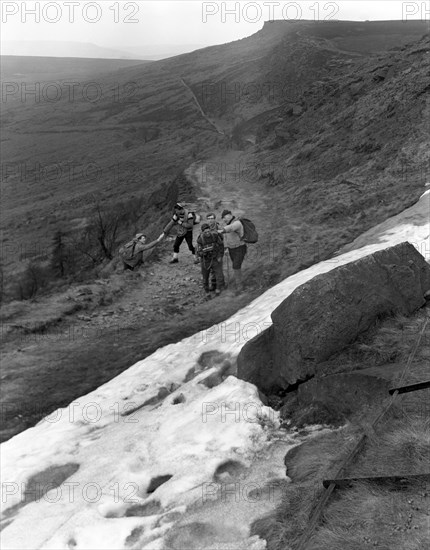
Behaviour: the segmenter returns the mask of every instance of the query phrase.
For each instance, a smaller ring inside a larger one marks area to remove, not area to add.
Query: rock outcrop
[[[317,376],[305,383],[299,385],[297,391],[288,393],[281,408],[281,418],[289,421],[295,426],[300,427],[310,424],[342,424],[354,414],[362,414],[371,410],[374,406],[379,407],[388,396],[388,390],[392,384],[390,377],[391,370],[387,373],[383,368],[370,369],[335,374],[321,377]]]
[[[273,326],[246,343],[238,358],[238,377],[254,384],[265,393],[277,393],[300,381],[308,379],[317,373],[319,364],[355,340],[358,335],[369,328],[378,318],[397,313],[409,315],[426,303],[424,296],[430,288],[430,267],[420,253],[407,241],[398,245],[375,253],[317,276],[299,287],[272,312]]]

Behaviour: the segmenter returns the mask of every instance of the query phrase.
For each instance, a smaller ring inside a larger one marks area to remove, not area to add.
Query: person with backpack
[[[243,240],[244,236],[244,227],[240,220],[235,217],[230,210],[224,209],[221,216],[225,226],[217,232],[224,235],[224,241],[229,253],[232,262],[233,272],[233,280],[235,285],[236,295],[243,291],[242,273],[241,269],[247,250],[247,246]]]
[[[212,212],[209,212],[206,216],[206,223],[209,224],[211,230],[213,230],[217,231],[221,228],[220,224],[216,221],[216,214]],[[209,284],[209,290],[215,290],[216,288],[216,277],[214,272],[212,268],[210,271]]]
[[[171,264],[178,263],[178,258],[180,247],[184,239],[186,240],[190,252],[195,256],[196,252],[193,242],[193,226],[198,223],[196,214],[185,209],[184,205],[181,203],[177,203],[174,208],[174,213],[172,218],[163,230],[163,235],[168,235],[173,227],[177,227],[177,234],[173,248],[173,257],[170,262]],[[199,259],[197,257],[194,263],[199,263]]]
[[[142,233],[137,233],[134,238],[119,249],[119,254],[123,262],[124,270],[133,270],[143,263],[143,252],[152,249],[162,241],[164,237],[164,233],[162,234],[155,240],[150,243],[146,244],[146,235]]]
[[[224,287],[225,283],[224,281],[223,266],[224,245],[223,240],[218,231],[212,229],[208,223],[203,223],[201,229],[201,233],[197,239],[197,254],[200,259],[204,290],[206,291],[208,298],[210,293],[209,278],[212,271],[215,278],[215,295],[220,295],[221,291]]]

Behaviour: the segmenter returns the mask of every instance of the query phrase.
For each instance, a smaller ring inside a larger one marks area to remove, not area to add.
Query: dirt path
[[[181,248],[178,264],[169,265],[173,244],[173,238],[164,242],[152,260],[133,273],[117,272],[109,278],[89,284],[74,284],[62,294],[39,298],[35,301],[16,304],[16,311],[1,318],[4,344],[2,356],[1,397],[3,402],[0,437],[3,441],[29,427],[57,408],[66,406],[73,400],[93,390],[161,347],[180,340],[224,320],[272,285],[271,272],[274,257],[282,252],[283,243],[276,230],[277,217],[282,216],[282,210],[271,191],[257,183],[255,176],[246,164],[246,155],[239,151],[230,151],[204,163],[198,162],[189,167],[185,173],[199,193],[198,205],[203,218],[208,211],[216,211],[219,220],[222,209],[229,208],[236,214],[245,214],[256,223],[260,237],[258,245],[249,245],[244,265],[245,294],[235,297],[228,291],[207,303],[202,287],[200,269],[184,243]],[[231,263],[226,259],[224,270],[227,280],[231,275]],[[194,242],[199,231],[196,225]]]
[[[90,284],[73,285],[60,296],[41,297],[32,302],[18,303],[10,315],[2,317],[3,348],[2,357],[1,396],[3,405],[1,411],[2,429],[0,436],[3,441],[26,429],[57,408],[66,406],[74,399],[91,391],[164,345],[178,341],[223,320],[245,305],[263,290],[251,285],[242,296],[235,297],[228,292],[207,303],[202,287],[200,269],[184,243],[181,248],[178,264],[169,264],[174,239],[170,239],[161,246],[154,261],[131,273],[117,272],[110,278]],[[210,210],[220,211],[225,206],[242,211],[267,212],[268,205],[261,209],[262,198],[257,187],[250,193],[245,193],[243,182],[237,185],[230,181],[226,187],[219,187],[215,176],[205,182],[199,173],[200,168],[197,163],[187,171],[192,181],[199,184],[206,198],[199,201],[203,217]],[[214,161],[227,164],[240,157],[240,153],[235,153],[224,160],[220,157]],[[227,262],[224,269],[226,276],[231,273]],[[196,225],[194,241],[199,230]],[[248,257],[245,266],[252,263]]]
[[[192,96],[193,100],[200,112],[203,117],[216,131],[218,133],[222,135],[225,135],[224,131],[220,128],[218,127],[216,123],[209,118],[203,110],[198,100],[198,99],[191,88],[187,85],[185,81],[181,78],[180,80],[182,84],[189,92]]]
[[[248,253],[244,262],[244,273],[255,270],[261,275],[261,271],[273,267],[273,261],[282,260],[285,255],[285,247],[292,232],[289,228],[296,230],[301,228],[303,221],[291,212],[286,213],[284,205],[284,199],[280,190],[271,188],[261,183],[257,168],[250,161],[250,155],[239,151],[231,151],[226,154],[214,157],[210,161],[194,163],[188,170],[188,176],[200,189],[203,201],[206,200],[219,219],[224,208],[228,208],[237,216],[243,215],[251,219],[256,225],[259,235],[259,243],[248,246]]]
[[[245,293],[235,297],[228,291],[207,303],[202,287],[200,269],[184,243],[181,248],[178,264],[169,265],[173,244],[173,238],[164,242],[154,255],[154,259],[132,273],[117,272],[109,278],[89,284],[73,285],[62,294],[17,304],[16,312],[1,318],[4,341],[2,359],[3,367],[0,392],[3,403],[1,440],[5,440],[34,424],[44,416],[93,390],[161,347],[180,340],[224,320],[279,280],[277,258],[282,256],[284,241],[277,223],[284,214],[274,191],[258,183],[255,168],[249,165],[248,155],[239,151],[230,151],[203,162],[196,162],[185,172],[200,196],[197,202],[202,219],[208,211],[216,211],[219,221],[222,209],[228,208],[238,215],[245,214],[255,222],[260,236],[258,244],[249,246],[244,265]],[[224,269],[227,281],[232,276],[230,261],[226,259]],[[194,242],[199,231],[196,225]]]

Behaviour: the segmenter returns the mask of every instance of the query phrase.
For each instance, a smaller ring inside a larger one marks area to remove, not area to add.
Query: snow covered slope
[[[286,478],[281,466],[286,449],[299,442],[291,435],[279,440],[277,413],[262,404],[255,386],[230,376],[219,385],[201,381],[233,361],[245,343],[271,323],[270,314],[295,288],[317,275],[381,249],[406,241],[410,242],[430,261],[430,191],[426,191],[416,205],[361,236],[355,244],[361,247],[313,266],[286,279],[224,322],[173,345],[162,348],[88,395],[53,413],[34,427],[16,436],[1,446],[2,505],[3,515],[2,548],[100,549],[141,548],[155,549],[167,548],[264,548],[264,542],[249,536],[249,522],[259,514],[276,505],[281,495],[267,493],[267,483]],[[252,509],[258,490],[264,488],[267,498]],[[176,542],[169,539],[175,529]]]

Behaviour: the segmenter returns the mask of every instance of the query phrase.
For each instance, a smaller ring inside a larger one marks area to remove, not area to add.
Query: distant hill
[[[45,57],[68,57],[91,58],[124,59],[131,59],[136,58],[132,53],[119,50],[101,47],[92,43],[86,43],[67,41],[4,41],[2,44],[2,55],[32,56]]]
[[[73,78],[86,78],[90,79],[99,74],[106,73],[110,73],[122,68],[131,67],[135,65],[141,65],[149,61],[126,59],[99,59],[64,57],[11,56],[3,55],[1,58],[0,69],[0,73],[2,80],[9,79],[15,81],[28,82],[32,79],[39,81],[56,80],[73,76]]]
[[[137,47],[130,47],[124,46],[122,49],[134,58],[149,60],[159,60],[175,56],[186,53],[206,47],[205,45],[199,44],[158,44],[154,45],[148,44],[143,44]]]
[[[3,41],[1,56],[22,56],[82,58],[115,59],[159,60],[200,49],[205,46],[201,44],[144,44],[137,46],[124,46],[119,49],[101,47],[92,43],[86,43],[67,41]]]

